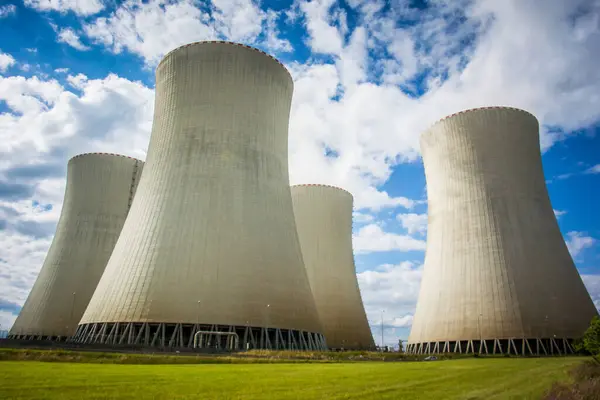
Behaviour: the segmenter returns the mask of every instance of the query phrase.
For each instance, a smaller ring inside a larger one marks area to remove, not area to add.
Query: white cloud
[[[591,297],[597,309],[600,310],[600,275],[594,275],[591,274],[587,275],[582,275],[582,278]]]
[[[0,231],[0,240],[3,244],[0,254],[0,269],[2,272],[0,275],[0,286],[3,289],[0,295],[0,305],[2,305],[2,311],[8,311],[15,315],[17,311],[16,308],[24,303],[30,289],[33,285],[51,242],[50,238],[38,239],[25,235],[18,234],[13,232]],[[3,329],[9,327],[4,324],[13,322],[8,320],[12,317],[4,316]]]
[[[555,215],[557,219],[561,217],[563,215],[567,213],[567,211],[565,210],[553,210]]]
[[[425,241],[417,239],[407,235],[400,235],[393,233],[383,231],[380,226],[373,224],[369,224],[359,229],[353,237],[353,246],[355,253],[360,254],[373,252],[392,251],[424,251],[426,245]]]
[[[78,50],[83,51],[89,50],[90,48],[82,43],[79,36],[73,29],[69,28],[63,28],[58,31],[58,42],[65,43]]]
[[[418,233],[423,234],[427,231],[427,227],[428,219],[427,214],[422,214],[409,213],[405,214],[397,214],[396,218],[401,224],[407,230],[408,234],[413,234]]]
[[[596,164],[585,171],[585,173],[592,174],[600,174],[600,164]]]
[[[15,60],[10,54],[0,52],[0,73],[6,72],[8,68],[14,65],[15,65],[16,61]]]
[[[360,224],[365,223],[372,222],[375,220],[375,216],[371,214],[363,213],[355,211],[353,213],[353,222],[356,224]]]
[[[8,331],[13,324],[16,319],[17,315],[17,314],[11,312],[3,311],[0,310],[0,332],[4,331]],[[0,338],[4,337],[5,336],[0,336]]]
[[[262,23],[267,16],[252,0],[212,0],[213,8],[212,16],[216,22],[216,29],[232,41],[254,41],[261,32]]]
[[[313,52],[327,54],[340,54],[343,46],[343,39],[339,31],[333,24],[330,11],[336,0],[313,0],[311,1],[299,1],[299,9],[305,14],[306,20],[306,28],[309,34],[309,44]]]
[[[12,4],[7,4],[9,5],[0,6],[0,19],[5,18],[12,15],[16,14],[16,6]]]
[[[411,262],[403,262],[397,265],[385,264],[373,270],[369,270],[356,274],[368,318],[377,342],[379,343],[381,320],[383,316],[384,332],[385,336],[384,340],[386,344],[396,344],[398,336],[407,337],[407,330],[399,331],[393,328],[407,328],[411,326],[418,296],[422,273],[422,266]]]
[[[69,68],[58,68],[53,71],[56,73],[67,73],[69,72]]]
[[[413,315],[409,314],[401,317],[396,317],[394,318],[390,321],[390,325],[394,327],[404,328],[413,326],[412,325],[413,319]]]
[[[91,23],[84,25],[84,30],[89,37],[111,49],[116,53],[127,50],[142,57],[151,65],[157,64],[161,57],[167,52],[181,45],[191,42],[217,38],[217,32],[209,23],[209,14],[197,8],[193,0],[183,0],[177,3],[172,3],[166,0],[152,0],[145,2],[138,0],[127,0],[108,17],[99,18]]]
[[[39,11],[56,11],[64,13],[71,11],[78,15],[87,16],[95,14],[104,9],[104,0],[24,0],[24,4]]]
[[[266,19],[265,32],[266,38],[265,45],[268,50],[275,52],[290,52],[294,50],[290,42],[286,39],[282,39],[279,37],[280,33],[277,27],[277,22],[280,17],[280,13],[276,12],[272,10],[268,10]]]
[[[593,246],[597,242],[593,237],[587,236],[584,233],[575,231],[567,232],[567,238],[566,243],[569,250],[573,258],[577,258],[582,252],[584,250]]]

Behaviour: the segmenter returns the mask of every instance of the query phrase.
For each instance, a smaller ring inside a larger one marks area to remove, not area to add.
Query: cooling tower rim
[[[119,157],[126,158],[134,160],[138,162],[143,162],[143,161],[136,158],[120,154],[115,153],[99,152],[89,152],[87,153],[83,153],[73,156],[70,160],[69,158],[69,163],[74,160],[81,157],[93,155],[101,155],[115,157]]]
[[[507,110],[514,111],[525,114],[532,117],[537,121],[536,117],[533,113],[523,109],[509,106],[489,106],[485,107],[478,107],[462,110],[446,116],[438,120],[431,125],[427,130],[429,130],[439,124],[447,120],[458,116],[464,114],[471,113],[479,111],[492,110]]]
[[[285,70],[289,77],[293,80],[292,76],[290,72],[281,61],[276,58],[270,54],[257,48],[240,43],[230,41],[218,40],[212,40],[210,41],[199,41],[186,44],[175,48],[165,54],[157,66],[157,71],[160,66],[169,56],[178,51],[184,48],[192,46],[210,44],[219,44],[226,45],[243,47],[247,49],[252,50],[261,54],[273,60],[281,66]]]
[[[344,192],[350,195],[351,196],[353,196],[352,193],[345,189],[336,186],[324,184],[295,184],[297,185],[293,185],[289,186],[292,188],[299,187],[322,187],[336,189],[340,191]]]

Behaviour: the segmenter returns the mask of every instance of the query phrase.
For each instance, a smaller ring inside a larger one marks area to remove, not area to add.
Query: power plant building
[[[349,192],[335,187],[309,184],[292,186],[291,190],[297,229],[307,273],[327,343],[330,348],[343,349],[373,349],[375,345],[365,312],[357,281],[352,246],[352,223],[353,197]]]
[[[325,349],[326,345],[304,264],[294,218],[288,171],[288,124],[293,87],[291,75],[277,60],[253,48],[226,42],[200,42],[178,48],[166,55],[157,67],[154,121],[144,172],[128,217],[110,260],[78,328],[74,341],[85,343],[138,344],[147,346],[296,349]]]
[[[51,246],[35,283],[25,303],[10,332],[10,338],[45,339],[62,339],[73,335],[103,272],[121,231],[133,199],[143,165],[141,161],[128,157],[110,154],[91,153],[75,156],[68,162],[66,188],[62,211]]]
[[[538,122],[534,116],[524,111],[512,108],[492,107],[459,112],[438,122],[421,136],[421,147],[426,177],[429,209],[427,246],[422,283],[407,350],[412,353],[470,352],[528,354],[564,354],[572,351],[571,341],[582,336],[597,311],[580,277],[561,234],[548,195],[541,160]]]

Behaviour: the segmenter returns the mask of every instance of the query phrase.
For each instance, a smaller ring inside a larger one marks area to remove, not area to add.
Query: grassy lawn
[[[31,361],[0,361],[0,399],[81,399],[85,398],[108,399],[116,398],[135,399],[376,399],[538,399],[554,381],[566,379],[567,370],[584,358],[552,358],[522,359],[499,358],[495,359],[466,359],[430,362],[379,362],[316,364],[217,364],[191,365],[128,365],[110,364],[54,363]]]

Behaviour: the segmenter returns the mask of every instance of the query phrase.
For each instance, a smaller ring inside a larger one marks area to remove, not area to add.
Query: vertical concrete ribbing
[[[341,189],[322,185],[298,185],[291,188],[296,223],[303,256],[316,305],[328,346],[332,348],[359,349],[371,349],[375,346],[362,301],[357,281],[352,246],[352,221],[353,199],[351,194]]]
[[[65,336],[73,334],[104,270],[128,214],[130,197],[135,193],[137,180],[144,164],[140,161],[129,157],[107,154],[91,153],[73,157],[68,164],[66,188],[63,206],[53,241],[38,277],[10,333],[12,335]]]
[[[409,343],[479,339],[480,334],[485,339],[520,337],[547,338],[555,335],[560,338],[574,338],[581,335],[592,317],[597,313],[568,252],[551,207],[542,170],[537,121],[532,115],[520,110],[505,108],[488,108],[468,111],[454,115],[439,122],[422,135],[421,144],[428,188],[429,214],[427,247],[423,279]]]
[[[272,59],[253,49],[228,43],[201,43],[182,47],[168,54],[157,68],[155,114],[145,170],[124,229],[97,290],[81,322],[151,322],[265,326],[317,332],[321,330],[303,262],[295,225],[288,177],[287,140],[288,121],[293,84],[288,71]]]

